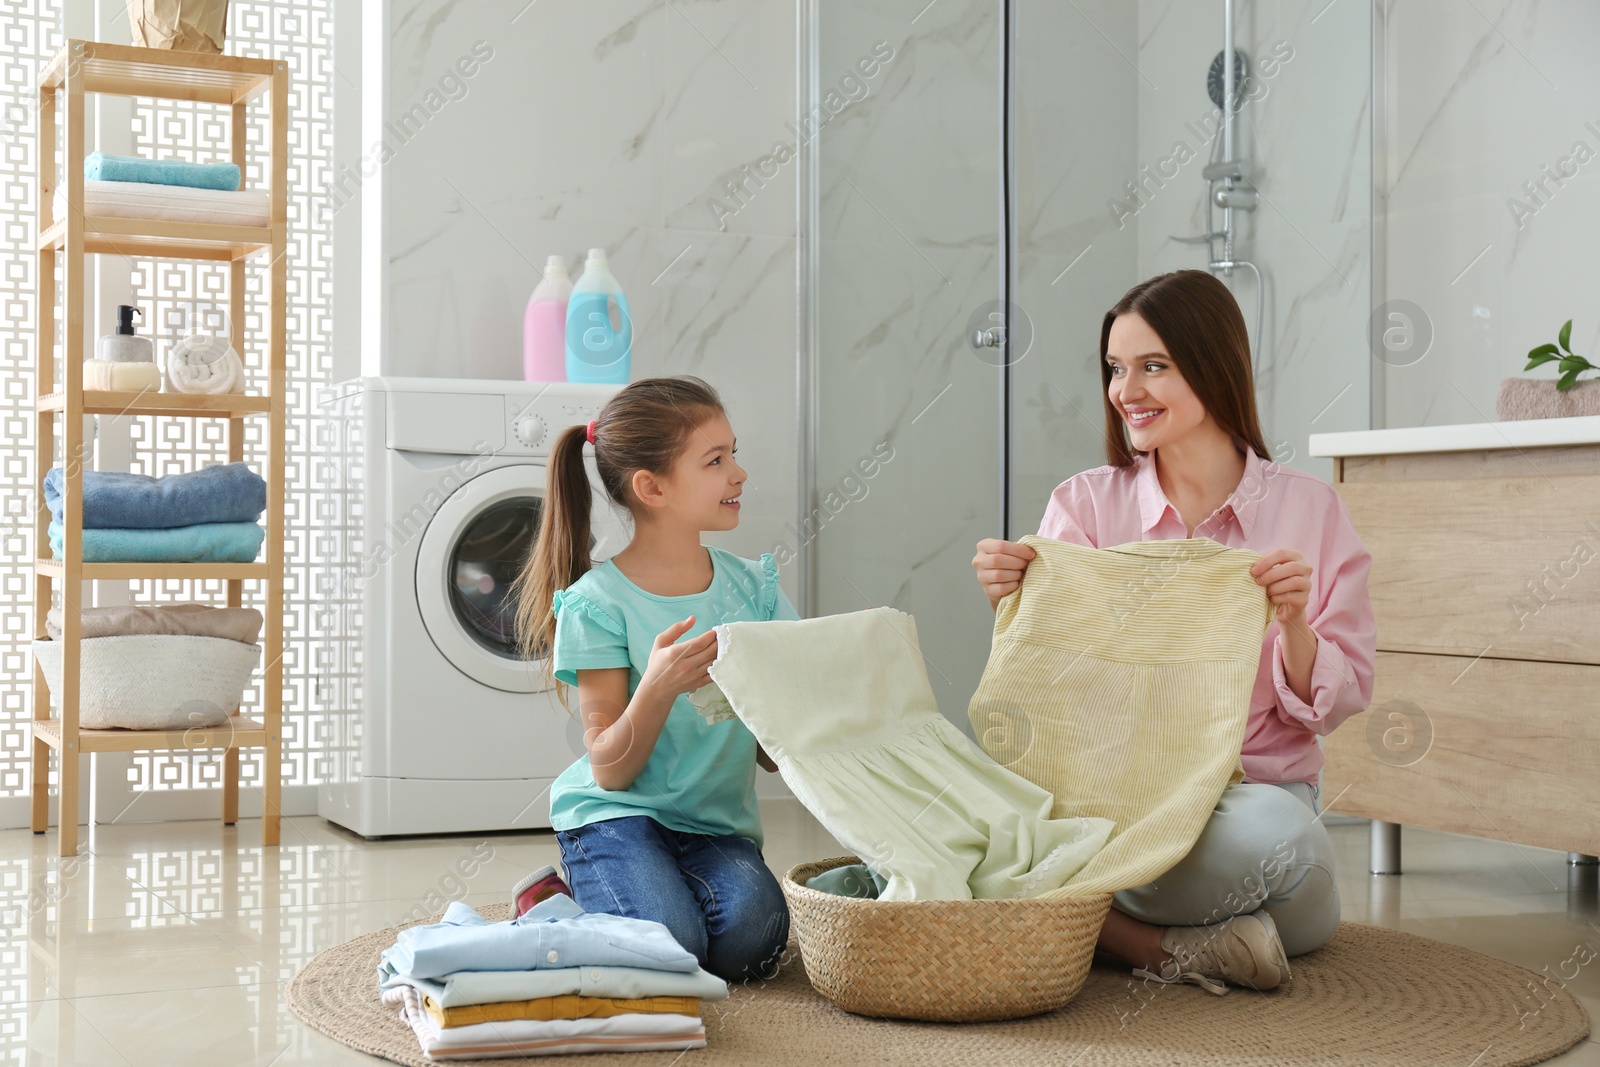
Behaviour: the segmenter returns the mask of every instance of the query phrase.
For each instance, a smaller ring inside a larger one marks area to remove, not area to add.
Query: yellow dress
[[[1055,795],[1054,817],[1100,817],[1115,823],[1109,842],[1052,895],[1086,895],[1148,885],[1190,851],[1226,786],[1244,779],[1240,755],[1262,642],[1273,617],[1272,605],[1249,571],[1260,555],[1201,538],[1145,541],[1098,549],[1027,535],[1020,540],[1037,552],[1019,589],[999,602],[990,657],[968,712],[980,743],[999,763]]]

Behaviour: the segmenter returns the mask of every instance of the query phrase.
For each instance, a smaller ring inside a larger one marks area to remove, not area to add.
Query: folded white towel
[[[161,390],[162,377],[160,371],[153,362],[119,362],[91,359],[83,363],[83,389],[88,390],[130,392],[157,392]]]
[[[270,220],[270,201],[267,193],[256,190],[225,191],[135,182],[102,181],[86,179],[84,183],[84,215],[250,226],[267,226]],[[52,218],[59,221],[65,213],[65,186],[55,189],[52,201]]]
[[[169,347],[165,363],[167,383],[171,391],[195,394],[243,393],[244,389],[244,369],[239,356],[225,338],[197,332]]]

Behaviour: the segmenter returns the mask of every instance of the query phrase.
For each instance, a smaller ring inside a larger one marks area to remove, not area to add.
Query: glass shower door
[[[804,486],[810,493],[809,511],[788,539],[803,560],[808,616],[835,614],[886,605],[914,614],[930,680],[944,715],[965,728],[966,707],[985,663],[994,619],[969,567],[977,540],[1001,533],[1004,495],[1001,461],[1001,373],[994,351],[973,348],[969,321],[991,326],[1004,279],[1002,195],[1003,5],[999,0],[808,0],[802,7],[802,111],[802,227],[803,389],[808,417]]]

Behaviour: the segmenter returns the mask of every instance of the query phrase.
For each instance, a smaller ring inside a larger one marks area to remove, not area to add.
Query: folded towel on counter
[[[224,191],[236,191],[240,188],[241,172],[237,164],[226,162],[202,164],[176,160],[156,160],[139,157],[121,156],[95,151],[85,158],[85,178],[92,180],[146,183]]]
[[[631,999],[586,997],[569,995],[445,1008],[424,994],[423,1007],[442,1029],[492,1022],[516,1020],[548,1021],[558,1019],[606,1018],[627,1014],[670,1014],[700,1016],[700,1003],[697,997],[661,996]]]
[[[701,968],[693,972],[672,972],[633,967],[597,966],[575,966],[523,971],[459,971],[437,978],[420,978],[395,971],[387,960],[379,966],[380,985],[384,988],[411,985],[442,1008],[503,1003],[571,995],[589,998],[637,999],[655,997],[686,997],[715,1001],[729,998],[727,983]]]
[[[83,530],[82,561],[88,563],[133,562],[229,562],[246,563],[255,561],[265,537],[264,527],[252,522],[211,523],[158,529],[91,528]],[[55,558],[63,557],[63,526],[53,521],[48,528],[50,547]]]
[[[83,389],[88,390],[127,392],[135,393],[160,392],[162,383],[162,374],[154,362],[117,362],[95,359],[90,359],[83,362]]]
[[[662,923],[583,911],[569,896],[558,894],[540,902],[514,921],[489,922],[463,901],[451,902],[439,923],[409,927],[400,932],[394,945],[382,952],[380,970],[434,979],[458,971],[513,971],[605,965],[635,967],[688,974],[699,969],[696,958],[679,945]]]
[[[84,471],[82,480],[83,526],[90,529],[158,529],[210,524],[255,522],[267,506],[267,483],[243,462],[210,465],[197,470],[158,477],[118,471]],[[44,482],[45,502],[56,524],[63,520],[64,471],[60,467],[48,470]]]
[[[430,1059],[476,1059],[606,1051],[686,1050],[705,1047],[705,1028],[699,1016],[633,1013],[603,1018],[501,1021],[449,1028],[441,1027],[427,1012],[418,993],[407,986],[384,991],[382,1002],[399,1011],[418,1039],[422,1051]]]
[[[197,603],[180,603],[168,605],[115,605],[80,609],[80,636],[85,639],[134,635],[183,635],[221,638],[245,644],[256,644],[264,621],[261,612],[252,608],[219,608]],[[47,613],[46,630],[52,640],[62,640],[62,608],[53,608]]]
[[[169,348],[165,361],[166,379],[171,391],[192,394],[235,394],[244,392],[244,370],[241,359],[227,340],[210,334],[196,333],[184,338]]]
[[[91,181],[85,180],[83,214],[95,216],[264,227],[270,223],[270,202],[268,194],[259,190],[223,191],[138,182]],[[52,199],[52,218],[58,222],[66,213],[65,186],[56,189]]]

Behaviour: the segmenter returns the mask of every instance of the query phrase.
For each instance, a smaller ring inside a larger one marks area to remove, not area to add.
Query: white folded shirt
[[[409,986],[384,990],[383,1003],[398,1010],[417,1036],[422,1052],[435,1059],[469,1059],[560,1054],[573,1052],[675,1050],[705,1047],[704,1023],[699,1017],[665,1013],[633,1013],[593,1019],[511,1020],[442,1028],[423,1007],[418,992]]]
[[[86,180],[84,184],[84,215],[249,226],[267,226],[270,219],[269,194],[256,190],[223,191],[149,183]],[[65,185],[56,189],[52,198],[52,218],[59,221],[65,213]]]

